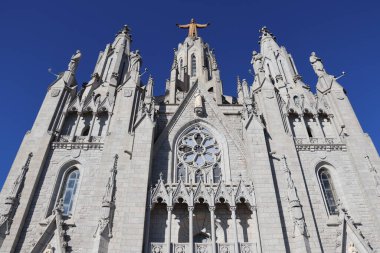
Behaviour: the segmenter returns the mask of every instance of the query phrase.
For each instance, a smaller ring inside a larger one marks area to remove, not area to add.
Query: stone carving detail
[[[367,160],[369,168],[369,170],[371,173],[374,179],[375,185],[376,185],[377,195],[378,196],[380,197],[380,175],[379,175],[377,170],[376,169],[373,165],[368,155],[364,157],[367,159]]]
[[[288,203],[289,201],[290,214],[294,223],[293,236],[294,238],[296,235],[296,229],[298,230],[299,234],[304,235],[302,236],[309,237],[306,224],[301,204],[297,193],[297,189],[292,178],[291,173],[287,164],[286,158],[285,154],[282,158],[283,160],[283,169],[286,176],[288,190],[287,195]]]
[[[256,204],[254,188],[252,182],[246,182],[241,176],[238,182],[227,184],[222,180],[217,184],[205,184],[202,180],[196,184],[186,184],[181,180],[177,183],[169,184],[165,184],[161,176],[160,178],[155,186],[151,191],[150,205],[151,209],[155,203],[166,203],[169,207],[176,203],[187,203],[188,207],[192,207],[196,204],[201,202],[206,203],[213,207],[215,203],[227,203],[233,207],[238,203],[244,203],[248,205],[252,208],[256,208]]]
[[[356,248],[353,242],[350,242],[348,249],[348,253],[359,253],[359,252]]]
[[[163,243],[151,243],[151,253],[166,253],[165,248],[165,244]],[[175,252],[177,252],[176,250]]]
[[[94,237],[103,235],[103,233],[108,227],[108,232],[107,237],[112,238],[112,234],[113,220],[115,208],[115,202],[116,180],[118,156],[117,153],[114,157],[114,163],[112,168],[110,171],[110,175],[106,187],[106,191],[103,197],[102,204],[101,213],[101,217],[98,222],[98,226],[94,234]]]
[[[75,54],[72,56],[68,66],[68,71],[73,72],[71,73],[75,74],[77,68],[81,57],[81,53],[80,50],[77,50]]]
[[[315,72],[318,77],[321,77],[327,74],[324,68],[322,61],[319,57],[317,57],[315,52],[312,52],[310,57],[309,59],[312,66]]]
[[[28,157],[26,161],[26,162],[22,168],[20,173],[14,182],[11,190],[5,200],[4,207],[0,216],[0,228],[4,226],[5,226],[5,234],[8,235],[13,219],[13,217],[16,211],[19,204],[19,200],[21,193],[23,189],[24,183],[31,159],[33,157],[33,153],[29,153]]]
[[[52,244],[48,244],[46,248],[43,252],[44,253],[54,253],[54,248],[50,245]]]
[[[201,94],[199,90],[198,90],[195,95],[194,106],[194,111],[196,115],[201,116],[204,114],[203,100],[203,96]]]
[[[51,94],[52,97],[57,97],[59,95],[60,91],[59,89],[52,89]]]
[[[181,177],[182,181],[189,182],[192,178],[196,183],[201,179],[206,183],[216,180],[220,173],[221,152],[219,144],[210,131],[201,125],[196,124],[190,128],[184,136],[179,139],[176,149],[177,159],[176,174],[177,172],[177,180]]]
[[[253,68],[256,76],[261,75],[260,73],[264,73],[264,67],[263,56],[262,54],[255,51],[252,52],[252,57],[251,64],[253,64]]]
[[[142,59],[140,53],[139,55],[139,50],[134,51],[136,52],[132,52],[130,53],[129,62],[129,66],[128,70],[130,77],[134,79],[135,82],[138,82],[140,73],[140,68],[142,63]]]
[[[55,220],[57,229],[57,233],[59,242],[60,252],[65,253],[66,253],[66,249],[68,245],[67,241],[66,240],[66,234],[65,225],[64,221],[62,217],[62,214],[64,210],[63,203],[63,199],[61,198],[56,205],[56,206],[53,211],[53,215],[55,215]]]

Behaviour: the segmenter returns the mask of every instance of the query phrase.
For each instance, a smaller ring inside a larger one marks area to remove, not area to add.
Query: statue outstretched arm
[[[209,23],[205,24],[196,24],[197,28],[205,28],[211,24]]]
[[[188,24],[184,25],[176,24],[177,27],[185,29],[190,27],[190,25]]]

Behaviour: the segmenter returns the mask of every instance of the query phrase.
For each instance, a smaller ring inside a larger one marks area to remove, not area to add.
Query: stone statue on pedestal
[[[309,57],[310,62],[312,65],[314,70],[318,77],[320,77],[326,74],[327,74],[324,68],[322,61],[319,57],[317,57],[315,52],[312,52],[310,58]]]
[[[79,60],[80,62],[81,54],[80,50],[77,50],[75,54],[72,56],[68,66],[68,71],[73,72],[71,73],[75,73],[78,66]]]

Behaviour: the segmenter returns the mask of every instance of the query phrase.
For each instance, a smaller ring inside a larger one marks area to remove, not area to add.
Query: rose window
[[[179,140],[177,148],[177,180],[189,181],[189,179],[193,179],[193,182],[201,179],[205,182],[213,182],[215,178],[220,178],[220,168],[219,166],[221,153],[218,143],[208,130],[200,125],[196,125],[186,134]],[[219,175],[214,175],[215,170]]]

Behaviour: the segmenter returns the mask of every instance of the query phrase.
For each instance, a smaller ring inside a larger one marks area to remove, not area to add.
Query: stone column
[[[171,229],[172,217],[172,213],[173,207],[169,206],[167,207],[168,217],[168,233],[167,248],[167,252],[170,253],[171,251]]]
[[[324,134],[321,124],[319,120],[318,114],[314,114],[313,117],[315,119],[318,129],[318,136],[319,134],[318,138],[324,138]]]
[[[107,136],[108,135],[110,126],[111,120],[113,113],[112,112],[108,112],[108,122],[106,131],[105,136]]]
[[[189,214],[189,248],[190,248],[189,252],[191,253],[195,252],[193,250],[193,245],[194,247],[193,242],[193,214],[194,208],[193,206],[189,206],[188,208]]]
[[[303,115],[299,115],[300,120],[303,127],[303,130],[302,131],[304,132],[306,139],[307,137],[308,142],[310,142],[310,138],[307,130],[307,124],[304,119],[304,115],[302,114]]]
[[[236,219],[236,208],[235,206],[231,206],[230,209],[231,213],[231,217],[233,221],[234,235],[234,243],[235,253],[237,253],[239,252],[238,239],[238,235]]]
[[[92,132],[96,118],[96,112],[93,112],[92,115],[92,117],[90,129],[88,135],[86,139],[87,142],[90,142],[90,140]]]
[[[260,231],[259,227],[259,223],[257,211],[257,207],[255,206],[251,206],[251,209],[250,207],[252,214],[252,219],[255,223],[255,230],[257,242],[257,245],[258,253],[260,253],[262,252],[261,243]]]
[[[214,215],[215,208],[214,206],[210,206],[209,208],[210,212],[211,227],[212,243],[212,252],[215,253],[216,253],[216,243],[215,226],[215,213]]]
[[[71,134],[70,137],[70,142],[73,142],[74,140],[78,125],[79,125],[80,118],[81,116],[81,112],[77,112],[77,118],[74,124],[75,124],[74,129],[73,129]]]

